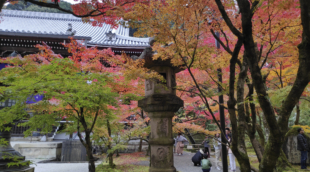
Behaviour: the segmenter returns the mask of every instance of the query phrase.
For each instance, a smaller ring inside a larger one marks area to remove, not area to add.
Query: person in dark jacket
[[[202,149],[200,149],[200,150],[196,152],[196,154],[192,157],[192,161],[194,164],[194,166],[198,166],[196,165],[200,166],[201,165],[201,161],[203,158],[204,153]]]
[[[301,153],[301,169],[307,169],[307,163],[306,165],[307,157],[307,153],[309,150],[309,149],[306,137],[304,135],[304,130],[302,128],[298,128],[297,130],[299,134],[298,133],[297,140],[297,151],[298,149]]]
[[[209,156],[208,158],[210,158],[210,150],[209,142],[210,142],[208,137],[207,135],[205,139],[202,143],[203,146],[204,144],[204,153],[208,154]]]

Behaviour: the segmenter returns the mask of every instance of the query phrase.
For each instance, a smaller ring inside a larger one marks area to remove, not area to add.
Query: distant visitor
[[[309,149],[306,137],[304,135],[304,130],[302,128],[298,128],[297,130],[299,134],[298,133],[297,140],[297,151],[298,149],[301,153],[301,169],[307,169],[307,163],[306,165],[307,158],[307,154],[309,150]]]
[[[183,155],[183,152],[184,144],[188,143],[188,141],[184,136],[183,137],[181,133],[178,133],[178,135],[175,140],[176,142],[176,152],[178,156]]]

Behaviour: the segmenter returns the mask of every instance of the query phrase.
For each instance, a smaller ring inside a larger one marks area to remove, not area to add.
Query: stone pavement
[[[88,163],[38,163],[39,160],[34,160],[33,162],[37,163],[38,164],[30,165],[34,167],[35,167],[35,172],[87,172],[88,170]],[[194,154],[194,153],[187,152],[183,152],[183,155],[181,156],[174,155],[174,165],[176,168],[178,172],[202,172],[202,170],[200,166],[194,166],[191,160],[191,159]],[[136,164],[139,165],[143,165],[147,166],[149,165],[149,161],[142,161]],[[215,160],[212,156],[215,153],[211,153],[211,158],[210,159],[212,163],[212,165],[215,166]],[[214,167],[213,166],[211,171],[212,172],[222,172],[222,170],[218,170]],[[102,162],[98,161],[97,161],[96,165],[100,164]],[[235,172],[240,172],[240,171],[237,166],[237,171]]]
[[[194,154],[194,153],[187,152],[183,152],[183,155],[181,156],[177,156],[175,153],[174,160],[174,166],[176,167],[177,171],[182,172],[202,172],[202,170],[200,166],[194,166],[191,160],[191,159]],[[217,170],[215,166],[215,160],[212,156],[215,153],[211,153],[211,158],[210,159],[213,166],[211,170],[211,172],[222,172],[222,170]],[[237,171],[235,172],[240,172],[239,168],[237,166]]]
[[[37,163],[43,160],[36,159],[32,159],[34,160],[30,160],[35,164],[30,165],[30,166],[35,168],[35,172],[88,172],[88,163],[82,162],[84,163]],[[98,161],[94,164],[97,166],[103,161]]]

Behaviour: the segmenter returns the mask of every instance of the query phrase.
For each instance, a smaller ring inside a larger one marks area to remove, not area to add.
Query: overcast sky
[[[78,1],[70,0],[62,0],[68,2],[72,4],[75,4],[79,2],[79,0]]]

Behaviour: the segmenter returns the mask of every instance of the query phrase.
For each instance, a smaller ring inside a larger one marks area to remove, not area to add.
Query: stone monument
[[[166,83],[164,83],[155,79],[150,79],[146,80],[145,85],[145,95],[146,97],[138,102],[138,106],[148,113],[150,118],[151,130],[151,136],[149,142],[151,148],[150,167],[149,172],[176,172],[176,168],[174,167],[173,152],[173,148],[174,140],[172,134],[172,118],[175,112],[179,110],[180,107],[183,107],[183,102],[180,98],[176,96],[176,92],[175,88],[176,84],[175,74],[183,69],[179,67],[174,67],[169,60],[162,61],[161,59],[155,60],[152,59],[153,53],[152,48],[148,46],[143,52],[139,58],[145,60],[144,67],[148,68],[157,72],[161,75],[166,79]]]
[[[301,154],[299,150],[297,150],[297,134],[295,135],[288,136],[287,140],[284,143],[282,147],[284,152],[285,153],[289,163],[296,165],[300,165],[301,159]],[[307,162],[307,164],[310,165],[310,161],[308,157]],[[308,145],[310,145],[310,140],[308,140]],[[308,156],[309,158],[310,154],[308,151]]]

